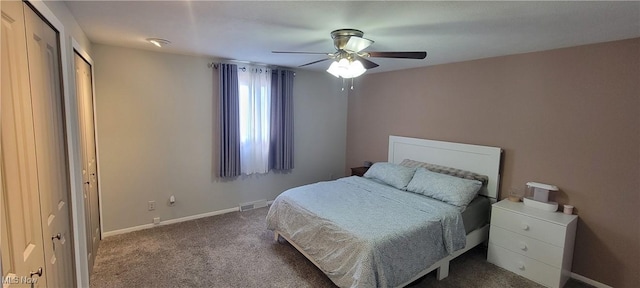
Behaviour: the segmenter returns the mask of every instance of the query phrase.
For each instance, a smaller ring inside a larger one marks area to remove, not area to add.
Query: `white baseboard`
[[[232,208],[215,211],[200,214],[162,221],[158,224],[153,224],[153,223],[136,226],[122,229],[105,232],[102,233],[103,239],[107,237],[128,233],[141,230],[153,228],[159,226],[173,224],[192,220],[224,214],[239,211],[239,207]],[[267,201],[267,205],[271,205],[273,202],[273,200]]]
[[[591,279],[578,274],[572,272],[571,274],[571,278],[575,279],[598,288],[612,288],[612,287],[607,285]]]

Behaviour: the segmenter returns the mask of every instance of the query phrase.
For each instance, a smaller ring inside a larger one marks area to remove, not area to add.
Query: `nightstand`
[[[370,168],[368,167],[353,167],[355,168],[351,168],[351,175],[354,176],[358,176],[362,177],[367,171]]]
[[[488,253],[488,261],[496,265],[532,280],[548,287],[562,287],[571,275],[571,270],[577,221],[578,217],[574,215],[568,215],[558,212],[549,212],[525,206],[522,202],[512,202],[505,199],[492,205],[492,209]]]

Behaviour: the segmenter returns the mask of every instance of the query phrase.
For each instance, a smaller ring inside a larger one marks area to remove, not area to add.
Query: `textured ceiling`
[[[365,32],[364,37],[376,41],[366,51],[428,51],[426,60],[386,59],[370,58],[381,66],[368,73],[395,70],[581,45],[585,44],[640,37],[640,2],[415,2],[393,1],[376,2],[360,1],[296,1],[292,2],[258,1],[66,1],[67,6],[92,42],[111,45],[193,55],[204,55],[217,58],[293,67],[309,62],[321,59],[323,55],[271,54],[272,50],[326,52],[334,52],[330,31],[342,28],[355,28]],[[173,44],[158,49],[144,40],[151,37],[169,39]],[[330,62],[322,62],[303,69],[326,70]]]

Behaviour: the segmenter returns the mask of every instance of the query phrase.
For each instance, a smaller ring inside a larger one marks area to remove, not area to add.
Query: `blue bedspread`
[[[277,231],[294,242],[312,258],[335,284],[341,287],[394,287],[407,281],[442,258],[465,247],[466,237],[461,214],[456,207],[421,195],[396,189],[362,177],[348,177],[333,181],[316,183],[291,189],[284,192],[275,199],[267,216],[267,225],[268,229]]]

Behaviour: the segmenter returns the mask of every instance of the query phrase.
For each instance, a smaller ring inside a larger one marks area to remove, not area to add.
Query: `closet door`
[[[99,200],[97,171],[94,112],[93,105],[93,101],[92,76],[90,63],[83,58],[79,54],[75,53],[76,81],[76,93],[78,101],[78,110],[80,130],[82,146],[83,178],[84,186],[83,190],[85,203],[85,217],[87,233],[89,272],[91,272],[98,248],[100,239],[100,225]]]
[[[24,6],[20,1],[0,1],[1,17],[1,86],[0,109],[1,124],[0,177],[2,204],[0,213],[2,229],[1,237],[2,255],[2,274],[10,283],[19,284],[12,281],[16,277],[33,276],[36,281],[33,287],[47,287],[46,277],[40,273],[45,267],[37,173],[32,113],[32,101],[30,93],[23,12]]]
[[[29,7],[25,5],[24,12],[27,48],[33,115],[33,122],[36,153],[38,184],[40,195],[40,203],[46,274],[47,282],[50,287],[72,287],[74,282],[73,272],[69,206],[70,185],[68,171],[66,137],[64,121],[64,108],[60,76],[61,70],[58,32],[47,23]]]

